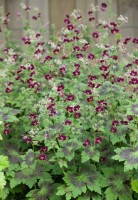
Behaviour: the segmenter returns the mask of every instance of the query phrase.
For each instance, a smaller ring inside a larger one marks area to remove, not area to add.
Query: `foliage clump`
[[[88,23],[83,24],[83,20],[80,12],[76,10],[70,15],[66,15],[64,20],[65,26],[60,33],[51,36],[49,42],[45,38],[45,31],[41,30],[34,30],[25,23],[25,27],[24,36],[22,37],[23,49],[18,46],[7,36],[8,40],[7,47],[1,49],[0,58],[0,66],[1,70],[0,79],[0,121],[1,139],[0,152],[1,156],[0,161],[0,183],[0,199],[7,199],[50,200],[74,199],[81,200],[138,200],[138,131],[138,102],[137,98],[138,88],[138,63],[137,38],[123,38],[120,33],[121,24],[127,21],[126,17],[120,16],[115,22],[110,18],[108,22],[100,20],[95,28],[95,12],[107,12],[110,6],[103,2],[101,5],[96,7],[92,6],[88,13]],[[1,18],[1,31],[10,34],[6,28],[10,16],[10,12],[3,18]],[[38,23],[41,21],[41,13],[35,13],[31,18]],[[22,17],[24,12],[30,12],[31,7],[23,5],[22,15],[17,16]]]

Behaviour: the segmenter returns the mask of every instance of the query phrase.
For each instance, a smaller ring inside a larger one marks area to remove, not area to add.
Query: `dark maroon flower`
[[[102,142],[102,137],[100,136],[95,139],[95,144],[98,144]]]
[[[116,34],[120,31],[119,30],[118,28],[115,28],[111,29],[111,31],[112,34]]]
[[[95,55],[91,53],[87,56],[89,57],[87,58],[91,60],[95,58]]]
[[[110,129],[111,132],[116,133],[117,132],[117,128],[113,126],[111,126]]]
[[[36,113],[32,113],[28,116],[32,119],[36,119]]]
[[[25,37],[22,38],[22,39],[24,43],[24,44],[29,45],[31,44],[31,39],[27,36]]]
[[[102,65],[102,67],[101,65],[99,69],[102,71],[108,71],[109,67],[110,66],[106,66]]]
[[[22,76],[18,76],[14,79],[16,80],[20,80]]]
[[[119,56],[115,55],[111,57],[115,60],[119,59],[118,58],[118,57]]]
[[[101,10],[104,11],[106,10],[107,6],[107,4],[105,3],[101,3]]]
[[[110,22],[110,26],[111,24],[114,28],[115,27],[118,25],[114,22]]]
[[[44,154],[40,154],[38,158],[40,159],[38,160],[46,160],[47,156]]]
[[[79,112],[75,112],[74,115],[75,118],[80,118],[81,117],[81,113]]]
[[[102,54],[105,58],[105,56],[109,57],[108,50],[104,50]]]
[[[128,125],[128,121],[122,120],[119,122],[124,125]]]
[[[64,86],[65,85],[61,84],[57,86],[57,91],[60,92],[64,90]]]
[[[37,20],[37,16],[32,16],[32,18],[33,20]]]
[[[132,42],[135,44],[138,44],[138,38],[133,38]]]
[[[88,75],[90,76],[88,76],[89,80],[91,80],[92,81],[97,79],[97,76]]]
[[[103,100],[99,100],[98,103],[100,106],[105,107],[107,106],[107,102],[106,102]]]
[[[35,121],[32,121],[31,125],[33,126],[37,126],[38,124],[38,120],[33,120]]]
[[[132,66],[132,65],[133,64],[129,63],[124,67],[127,68],[128,68]]]
[[[65,24],[68,24],[66,25],[70,24],[70,22],[69,18],[65,18],[64,20]]]
[[[20,69],[25,70],[26,68],[26,67],[22,65],[21,64]]]
[[[90,81],[89,80],[88,85],[89,87],[94,88],[95,87],[95,83],[94,83]]]
[[[127,118],[130,122],[131,121],[133,120],[133,116],[132,115],[128,115]]]
[[[78,46],[74,46],[73,49],[75,52],[80,50],[80,47]]]
[[[80,67],[80,64],[75,63],[74,65],[77,71]]]
[[[3,130],[3,134],[7,135],[10,134],[11,130],[10,132],[10,129],[7,128]]]
[[[118,77],[117,80],[117,82],[124,82],[124,78],[120,77]]]
[[[89,145],[90,145],[90,140],[88,139],[86,139],[83,144],[84,147],[85,145],[85,147]]]
[[[80,40],[79,39],[79,37],[77,36],[73,36],[72,40],[71,38],[70,41],[71,42]]]
[[[48,151],[48,147],[47,146],[43,146],[40,148],[40,152],[43,153],[47,152]]]
[[[68,30],[73,30],[74,28],[73,24],[68,24],[67,27]]]
[[[40,33],[36,33],[35,37],[38,38],[42,35]]]
[[[46,80],[48,80],[52,79],[52,76],[50,74],[46,74],[45,77]]]
[[[66,70],[64,66],[60,68],[59,67],[59,71],[63,74],[65,74],[65,70]]]
[[[77,18],[78,20],[82,18],[82,16],[78,16]]]
[[[10,88],[6,88],[5,91],[7,93],[9,93],[13,90]]]
[[[113,126],[115,126],[119,124],[119,121],[118,120],[114,120],[112,123]]]
[[[32,142],[32,138],[25,136],[23,138],[26,143],[28,144]]]
[[[75,70],[74,72],[73,70],[73,75],[76,76],[80,75],[80,71],[79,70]]]
[[[20,70],[17,70],[17,74],[21,73],[22,71],[22,69],[18,69]]]
[[[60,140],[65,141],[67,137],[65,135],[61,134],[58,136],[59,141]]]
[[[30,6],[26,6],[24,10],[27,11],[29,11],[31,9]]]
[[[103,84],[98,84],[97,83],[96,88],[98,88]]]
[[[131,39],[132,38],[126,38],[123,43],[126,45]]]
[[[67,94],[66,100],[71,101],[73,101],[75,99],[74,95],[70,94],[68,96]]]
[[[33,81],[32,77],[31,79],[30,77],[27,81],[28,84],[31,84]]]
[[[101,106],[99,106],[95,108],[96,112],[98,113],[103,111],[105,109]]]
[[[47,57],[46,55],[44,62],[47,61],[53,60],[52,59],[52,57],[48,55]]]
[[[95,39],[99,38],[99,36],[98,32],[93,32],[92,34],[93,38],[97,38]]]
[[[92,94],[91,90],[85,90],[84,93],[88,94],[86,95],[91,95]]]
[[[91,96],[87,98],[87,102],[89,102],[93,101],[94,97],[92,96]]]
[[[73,106],[67,106],[66,109],[68,112],[73,113],[74,109],[73,110]]]
[[[34,71],[30,73],[30,77],[31,77],[35,75],[35,71]]]
[[[47,108],[49,110],[53,109],[53,108],[55,105],[55,103],[51,103]]]
[[[133,63],[137,65],[138,65],[138,59],[136,59],[136,61],[135,59]]]
[[[78,35],[80,32],[78,29],[75,29],[74,32]]]
[[[54,98],[52,97],[47,98],[52,102],[54,101]]]
[[[135,76],[137,76],[138,72],[137,74],[137,71],[132,70],[130,73],[130,75]]]
[[[72,121],[70,120],[65,120],[65,125],[71,125],[72,123]]]
[[[53,116],[56,115],[56,110],[55,109],[51,109],[50,112],[49,116]]]
[[[105,25],[104,26],[105,29],[109,28],[109,25],[107,24]]]
[[[79,58],[83,58],[83,54],[79,54],[81,53],[77,54],[76,53],[76,58],[81,59]]]
[[[88,11],[88,15],[94,14],[93,13],[93,11]]]
[[[9,123],[5,123],[4,125],[5,127],[9,127],[11,125]]]
[[[81,106],[77,105],[75,106],[74,107],[74,111],[77,111],[81,108],[79,107]]]
[[[89,21],[94,21],[95,19],[95,17],[91,17],[90,16]]]
[[[59,53],[59,49],[57,48],[53,50],[54,55],[55,54],[58,54]]]
[[[134,84],[132,85],[137,84],[138,84],[138,78],[132,78],[129,82],[129,84]]]
[[[103,162],[107,159],[105,157],[101,157],[99,160],[101,162]]]

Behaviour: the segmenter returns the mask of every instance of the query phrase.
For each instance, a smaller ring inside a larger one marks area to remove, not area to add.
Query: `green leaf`
[[[100,153],[94,149],[95,148],[91,146],[87,146],[84,151],[83,151],[81,155],[82,157],[81,156],[82,162],[82,163],[86,162],[91,159],[94,161],[99,162]]]
[[[134,148],[126,147],[118,148],[115,150],[114,150],[116,153],[116,155],[112,157],[112,159],[120,161],[125,161],[124,166],[124,171],[128,171],[134,169],[138,169],[138,146],[137,146]]]
[[[6,200],[7,197],[9,193],[9,189],[5,187],[1,192],[0,190],[0,197],[2,200]]]
[[[0,190],[1,192],[6,184],[5,177],[3,172],[0,172]]]
[[[132,190],[136,192],[137,194],[138,192],[138,180],[135,180],[131,179],[131,186]]]
[[[89,190],[94,191],[100,194],[101,194],[101,184],[100,184],[103,177],[97,170],[96,172],[95,166],[88,163],[86,164],[88,165],[81,166],[80,171],[79,173],[75,173],[71,172],[70,173],[66,173],[63,179],[69,188],[72,192],[74,198],[75,198],[83,193],[87,193],[86,192],[87,189],[88,187]],[[87,187],[86,189],[86,184],[87,186]]]
[[[109,187],[105,190],[106,198],[107,200],[111,199],[115,200],[119,198],[119,200],[124,200],[122,199],[130,200],[128,199],[132,200],[132,192],[131,190],[126,183],[127,179],[128,181],[130,177],[130,174],[128,173],[124,173],[123,168],[124,167],[117,166],[114,168],[109,168],[111,167],[106,168],[102,168],[102,170],[104,174]]]
[[[0,171],[8,167],[9,165],[8,157],[6,156],[0,155]]]
[[[112,187],[108,187],[105,192],[106,198],[106,200],[117,200],[118,196],[115,192],[114,194],[111,188]]]

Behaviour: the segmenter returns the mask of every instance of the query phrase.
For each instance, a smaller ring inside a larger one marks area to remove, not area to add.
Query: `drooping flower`
[[[99,36],[98,32],[93,32],[92,34],[93,38],[98,39],[99,37]]]
[[[112,126],[115,126],[119,124],[119,121],[118,120],[114,120],[112,123]]]
[[[93,101],[94,97],[92,96],[91,96],[87,98],[87,102],[89,102]]]
[[[95,140],[95,144],[97,144],[102,143],[102,139],[103,140],[101,136],[97,137]]]
[[[116,133],[117,132],[117,128],[113,126],[112,127],[111,125],[110,130],[112,133]]]
[[[7,135],[10,134],[11,130],[10,132],[10,129],[7,128],[3,130],[3,134]]]
[[[61,134],[58,136],[59,141],[60,140],[65,141],[67,137],[65,135]]]
[[[101,3],[101,9],[102,11],[106,11],[107,7],[107,4],[105,3]]]
[[[81,117],[81,113],[79,112],[75,112],[74,115],[75,118],[80,118]]]
[[[87,139],[83,142],[83,146],[85,146],[85,147],[89,145],[90,145],[90,141],[91,140]]]
[[[40,154],[38,158],[40,159],[38,160],[46,160],[47,156],[44,154]]]
[[[43,146],[40,148],[40,152],[43,153],[47,152],[48,151],[48,147],[47,146]]]

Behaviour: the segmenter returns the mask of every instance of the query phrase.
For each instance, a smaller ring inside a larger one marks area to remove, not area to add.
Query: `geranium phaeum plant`
[[[9,39],[6,47],[1,49],[0,60],[1,73],[0,98],[0,121],[1,139],[0,154],[4,155],[9,161],[8,169],[1,173],[5,173],[4,185],[0,194],[1,199],[56,200],[69,199],[86,200],[138,200],[138,182],[138,100],[137,96],[138,90],[138,50],[137,52],[138,39],[133,37],[123,38],[120,33],[121,24],[128,22],[126,17],[120,16],[116,21],[110,20],[108,22],[100,20],[94,29],[95,17],[95,12],[104,12],[108,10],[108,6],[105,2],[97,7],[92,6],[88,13],[88,23],[84,24],[80,11],[75,10],[71,15],[66,15],[64,21],[66,26],[56,35],[52,35],[50,41],[46,41],[43,31],[33,30],[25,25],[24,35],[21,39],[23,43],[23,51]],[[1,21],[1,31],[6,33],[6,24],[9,22],[10,12]],[[41,19],[41,13],[35,13],[31,18],[38,23]],[[30,12],[31,7],[23,5],[23,13],[17,16],[22,17],[24,12]]]

